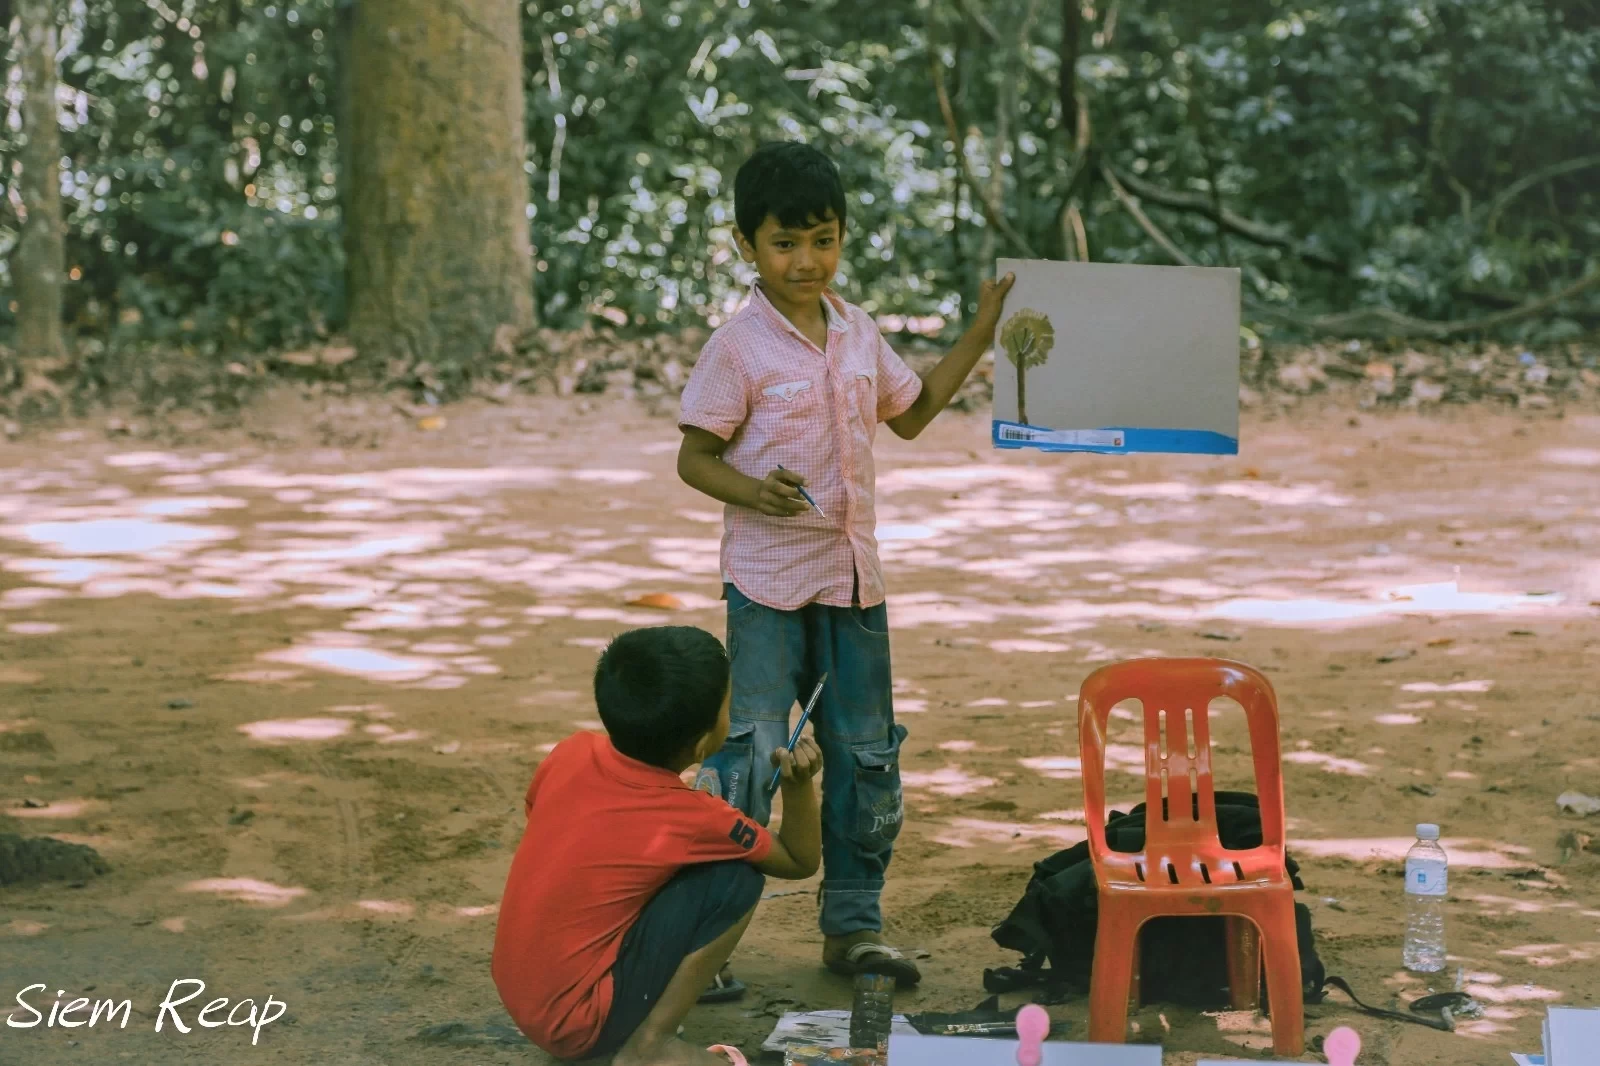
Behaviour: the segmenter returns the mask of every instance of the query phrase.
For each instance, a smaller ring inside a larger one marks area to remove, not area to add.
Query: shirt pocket
[[[791,442],[813,436],[818,430],[823,410],[822,383],[814,378],[793,377],[770,382],[760,389],[756,411],[759,421],[759,436],[773,442]]]

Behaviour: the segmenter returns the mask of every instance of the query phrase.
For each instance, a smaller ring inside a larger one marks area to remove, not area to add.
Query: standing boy
[[[721,750],[705,762],[697,786],[716,793],[764,825],[772,812],[760,778],[768,763],[755,755],[785,743],[791,709],[825,671],[829,678],[812,720],[823,759],[821,932],[824,964],[835,973],[881,972],[911,986],[921,979],[916,965],[883,939],[880,894],[903,817],[898,754],[907,731],[894,720],[885,591],[875,540],[874,435],[881,421],[902,439],[913,439],[947,406],[991,342],[1012,277],[983,283],[976,320],[949,353],[920,380],[883,339],[871,317],[828,288],[839,263],[847,203],[837,167],[817,149],[798,143],[771,143],[759,148],[739,170],[734,187],[738,245],[760,276],[746,305],[708,339],[683,394],[678,472],[685,483],[727,505],[721,553],[732,676],[731,730]],[[724,969],[704,999],[736,998],[743,987]]]

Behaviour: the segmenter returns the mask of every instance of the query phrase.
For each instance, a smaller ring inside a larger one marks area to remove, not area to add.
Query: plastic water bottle
[[[894,1012],[893,1000],[896,982],[892,976],[867,973],[855,976],[853,1001],[849,1029],[850,1044],[853,1049],[886,1051]]]
[[[1417,840],[1407,853],[1405,868],[1407,924],[1403,953],[1404,968],[1413,972],[1431,973],[1443,970],[1446,962],[1444,909],[1448,886],[1447,856],[1439,842],[1440,828],[1433,824],[1419,824],[1416,828]]]

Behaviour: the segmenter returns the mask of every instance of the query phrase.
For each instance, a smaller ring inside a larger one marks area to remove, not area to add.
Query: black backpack
[[[1088,991],[1094,953],[1098,898],[1087,841],[1038,862],[1022,899],[991,935],[997,945],[1023,954],[1020,968],[985,971],[985,990],[998,993],[1038,984],[1081,994]],[[1224,917],[1156,917],[1143,926],[1140,937],[1140,984],[1142,999],[1202,1008],[1226,1007],[1229,1001]],[[1259,801],[1250,793],[1218,791],[1215,795],[1218,833],[1225,849],[1240,850],[1258,847],[1262,840]],[[1327,973],[1316,951],[1308,907],[1297,902],[1295,908],[1304,1001],[1321,1002]],[[1126,814],[1113,811],[1106,828],[1108,847],[1119,852],[1139,852],[1145,844],[1145,804],[1139,805]],[[1296,860],[1286,855],[1286,869],[1296,890],[1304,890]]]

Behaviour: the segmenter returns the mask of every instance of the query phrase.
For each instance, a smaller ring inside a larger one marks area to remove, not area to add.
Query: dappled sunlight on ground
[[[671,426],[551,406],[534,432],[478,440],[503,412],[488,409],[374,452],[228,446],[118,454],[96,440],[0,466],[0,798],[0,829],[92,844],[113,869],[80,887],[9,890],[0,937],[29,963],[90,956],[123,973],[199,959],[242,990],[263,973],[299,989],[293,1040],[403,1005],[404,1020],[365,1039],[381,1060],[408,1066],[433,1053],[410,1039],[421,1024],[490,1017],[486,953],[532,770],[573,729],[601,730],[591,695],[595,652],[625,628],[675,622],[723,632],[716,507],[675,480]],[[1487,1010],[1448,1036],[1410,1025],[1380,1030],[1390,1066],[1453,1066],[1449,1053],[1530,1046],[1545,1002],[1575,1002],[1600,953],[1600,898],[1586,824],[1552,802],[1600,770],[1600,721],[1586,701],[1600,569],[1581,548],[1600,535],[1594,425],[1477,412],[1471,434],[1421,420],[1251,425],[1248,457],[1107,457],[993,453],[981,421],[945,416],[915,445],[883,437],[877,531],[889,586],[896,710],[910,729],[899,768],[907,807],[885,898],[886,934],[901,947],[930,951],[916,1005],[951,1010],[979,1001],[983,969],[1017,964],[987,936],[1021,896],[1036,861],[1085,839],[1077,687],[1096,664],[1143,655],[1217,655],[1262,667],[1278,690],[1291,842],[1329,966],[1378,1001],[1452,987],[1457,965]],[[818,968],[814,885],[773,884],[733,964],[755,993],[742,1005],[697,1009],[685,1037],[758,1045],[772,1019],[752,1006],[847,1007],[850,990]],[[1441,823],[1452,864],[1448,973],[1428,980],[1398,974],[1402,858],[1418,821]],[[1262,1018],[1151,1006],[1136,1020],[1189,1055],[1266,1046]],[[1145,801],[1143,723],[1133,702],[1113,708],[1107,756],[1111,809]],[[1238,707],[1211,708],[1217,787],[1251,787],[1250,740]],[[1313,1019],[1318,1035],[1347,1008],[1334,1002]],[[1062,1010],[1081,1029],[1081,1002]]]
[[[254,904],[269,907],[283,907],[308,893],[304,887],[281,886],[270,882],[247,878],[212,878],[193,881],[181,886],[180,890],[189,893],[206,894],[233,901]]]
[[[1375,860],[1403,861],[1406,853],[1416,840],[1412,837],[1334,839],[1312,839],[1296,837],[1291,839],[1290,847],[1295,853],[1323,858],[1338,858],[1356,862]],[[1526,865],[1533,849],[1523,845],[1470,839],[1462,840],[1445,838],[1442,842],[1447,851],[1451,866],[1463,868],[1476,867],[1496,869],[1510,869]]]

